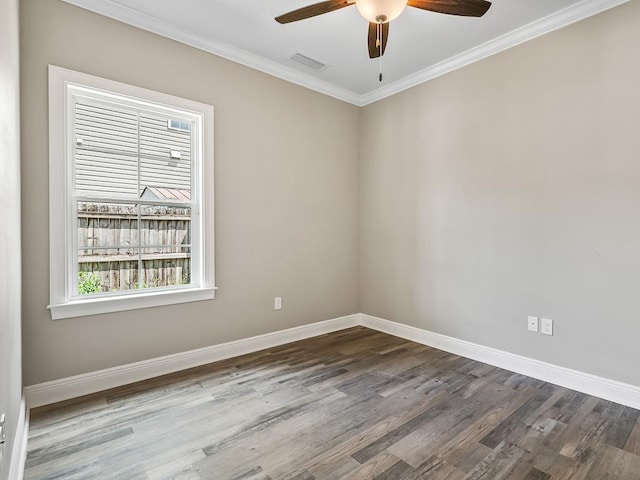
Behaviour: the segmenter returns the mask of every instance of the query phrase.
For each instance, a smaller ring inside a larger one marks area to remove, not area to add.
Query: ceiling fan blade
[[[368,32],[368,46],[370,58],[377,58],[383,55],[387,45],[387,41],[389,32],[389,23],[378,24],[370,22]],[[382,28],[382,53],[378,42],[378,36],[377,31],[379,24]]]
[[[484,0],[409,0],[407,5],[421,9],[439,13],[454,15],[476,17],[480,17],[484,15],[491,6],[491,2]]]
[[[330,0],[303,7],[279,16],[274,19],[278,22],[284,24],[293,22],[309,18],[334,11],[355,4],[355,3],[348,0]]]

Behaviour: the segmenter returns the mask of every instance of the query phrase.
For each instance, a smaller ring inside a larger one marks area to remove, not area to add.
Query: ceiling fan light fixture
[[[403,12],[407,4],[407,0],[356,0],[356,6],[360,15],[370,22],[373,23],[387,23],[396,18]]]

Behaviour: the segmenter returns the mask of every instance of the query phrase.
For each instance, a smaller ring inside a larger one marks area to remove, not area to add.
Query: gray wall
[[[0,479],[8,478],[10,458],[13,448],[22,394],[20,319],[20,301],[21,295],[20,278],[21,274],[20,253],[20,153],[19,108],[18,0],[0,0],[0,201],[0,264],[2,271],[0,278],[0,413],[5,413],[7,420],[6,444],[4,445],[3,458],[0,464]]]
[[[359,109],[183,45],[53,0],[22,0],[22,69],[23,183],[24,313],[25,384],[31,384],[300,325],[359,311],[572,368],[639,385],[638,363],[640,258],[640,144],[636,141],[640,115],[640,67],[636,61],[640,2],[632,2],[359,110]],[[48,313],[47,96],[46,67],[49,63],[213,104],[216,108],[216,235],[218,295],[215,301],[51,322]],[[556,321],[554,338],[526,332],[526,315],[548,316]],[[274,313],[271,302],[276,295],[284,296],[284,310]],[[169,75],[168,65],[184,75]]]
[[[23,157],[24,343],[24,377],[27,385],[329,319],[358,312],[358,108],[195,49],[54,0],[22,0],[21,5],[21,28]],[[47,64],[59,66],[211,104],[215,106],[216,234],[216,281],[220,288],[214,301],[81,318],[52,321],[47,310],[49,285],[48,228],[48,175]],[[274,296],[283,296],[283,311],[273,311]]]
[[[638,57],[640,2],[631,2],[364,108],[361,127],[361,300],[363,312],[469,341],[618,380],[640,385],[640,318],[640,141],[640,63]],[[526,332],[526,315],[546,316],[555,320],[555,337]]]

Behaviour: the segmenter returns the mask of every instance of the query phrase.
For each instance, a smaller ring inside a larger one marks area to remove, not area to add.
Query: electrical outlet
[[[3,413],[4,414],[0,414],[0,444],[4,444],[5,442],[5,414]]]
[[[275,297],[274,300],[274,310],[281,310],[282,308],[282,297]]]
[[[5,415],[4,413],[0,415],[0,462],[2,462],[4,456],[5,444]]]
[[[552,336],[553,334],[553,319],[543,318],[541,320],[541,333],[543,334]]]
[[[529,316],[528,319],[528,330],[532,332],[538,332],[539,330],[539,321],[538,317],[533,316]]]

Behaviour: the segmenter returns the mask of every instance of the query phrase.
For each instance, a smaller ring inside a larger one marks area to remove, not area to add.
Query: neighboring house
[[[177,189],[189,191],[191,179],[191,153],[193,140],[189,123],[154,113],[139,112],[84,99],[76,104],[75,142],[76,146],[76,187],[78,191],[93,195],[135,195],[138,190],[141,196],[147,186],[153,186],[155,194],[162,198],[159,188]]]

